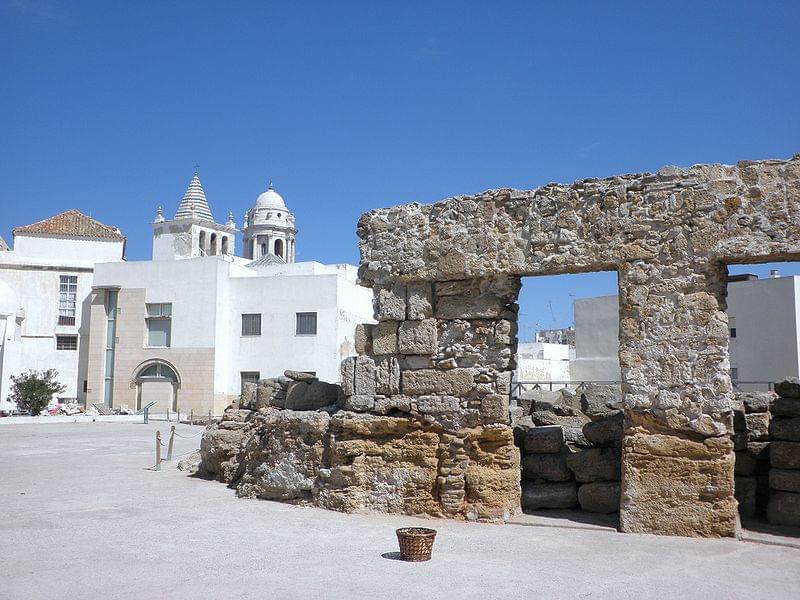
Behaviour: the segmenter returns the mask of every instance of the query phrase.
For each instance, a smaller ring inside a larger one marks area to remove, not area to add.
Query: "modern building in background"
[[[59,380],[67,388],[58,398],[64,402],[85,400],[86,363],[88,355],[89,302],[96,265],[107,262],[122,262],[125,250],[125,239],[117,228],[105,225],[75,210],[70,210],[45,220],[13,230],[13,248],[0,251],[0,328],[4,332],[0,354],[0,410],[10,410],[16,407],[8,400],[12,376],[31,369],[40,370],[56,369]]]
[[[328,381],[337,381],[340,360],[355,353],[354,338],[355,325],[373,320],[372,292],[356,284],[357,267],[350,265],[325,265],[314,262],[295,263],[295,220],[281,196],[270,186],[248,210],[242,231],[246,258],[234,256],[234,226],[230,217],[226,226],[216,223],[196,173],[173,219],[165,220],[160,209],[154,222],[153,260],[98,265],[89,305],[91,327],[88,360],[87,402],[137,409],[156,401],[154,410],[219,412],[240,394],[242,383],[279,375],[288,369],[311,372]]]

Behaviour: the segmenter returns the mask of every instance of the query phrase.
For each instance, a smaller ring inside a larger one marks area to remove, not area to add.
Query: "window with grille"
[[[241,386],[240,388],[243,393],[245,383],[253,383],[257,384],[260,378],[260,372],[248,372],[240,372],[241,380]]]
[[[296,335],[316,335],[317,331],[317,312],[305,312],[303,313],[296,313]]]
[[[261,314],[242,314],[242,336],[261,336]]]
[[[148,347],[171,347],[171,327],[172,303],[146,303],[148,339],[147,342]]]
[[[74,335],[56,335],[56,350],[72,351],[76,351],[78,344],[78,337]]]
[[[74,326],[76,322],[77,279],[77,275],[59,275],[59,308],[58,325],[65,326]]]

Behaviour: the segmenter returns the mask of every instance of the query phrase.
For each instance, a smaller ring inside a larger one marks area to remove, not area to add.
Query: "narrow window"
[[[148,347],[171,347],[171,327],[172,303],[146,303],[147,315],[147,322],[148,338],[147,343]]]
[[[261,336],[261,314],[242,314],[242,336]]]
[[[113,396],[113,388],[116,335],[116,320],[118,300],[118,292],[115,290],[106,290],[105,304],[107,324],[104,378],[104,403],[108,406],[112,406]]]
[[[200,255],[203,256],[206,254],[206,234],[203,230],[199,234],[199,243]]]
[[[77,276],[73,275],[61,275],[59,278],[59,310],[58,325],[65,326],[74,326],[76,323],[76,307],[77,285]]]
[[[66,351],[76,351],[78,344],[78,336],[74,335],[56,335],[56,349]]]
[[[225,255],[229,254],[228,237],[223,235],[222,239],[221,246],[221,252],[224,256]]]
[[[283,258],[283,241],[279,239],[277,239],[274,243],[274,254],[279,257]]]
[[[736,338],[737,336],[737,330],[734,326],[734,328],[730,328],[730,338]]]
[[[305,312],[303,313],[296,313],[296,335],[317,335],[317,312]]]
[[[265,256],[267,253],[267,245],[266,243],[262,243],[261,246],[261,256]]]
[[[212,233],[210,237],[210,245],[209,254],[212,255],[216,255],[217,253],[217,235],[216,233]]]
[[[245,383],[253,383],[257,384],[260,378],[260,372],[254,371],[240,371],[241,381],[241,385],[240,389],[243,391]]]

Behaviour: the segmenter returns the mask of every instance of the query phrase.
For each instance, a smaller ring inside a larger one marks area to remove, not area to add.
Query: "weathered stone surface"
[[[764,413],[769,411],[770,407],[777,396],[772,392],[764,392],[754,391],[752,392],[745,392],[736,394],[737,399],[741,401],[745,412],[750,413]]]
[[[775,391],[779,397],[800,399],[800,379],[794,377],[790,377],[777,382],[775,386]]]
[[[771,411],[774,416],[796,417],[800,416],[800,399],[796,398],[785,398],[779,397],[774,400],[773,406]]]
[[[473,370],[460,368],[443,371],[427,369],[404,371],[401,376],[401,387],[404,394],[413,395],[442,394],[446,395],[465,396],[475,388]]]
[[[716,537],[732,536],[736,533],[737,507],[734,495],[732,440],[724,437],[694,440],[663,433],[651,433],[640,426],[629,431],[623,442],[622,483],[620,526],[626,532],[658,532],[671,535]]]
[[[769,486],[771,489],[791,492],[796,493],[800,493],[800,470],[796,470],[772,468],[769,472]]]
[[[769,431],[774,440],[800,442],[800,417],[775,417],[770,424]]]
[[[588,442],[595,445],[602,446],[621,447],[623,436],[623,414],[621,410],[614,412],[610,412],[594,421],[585,424],[582,429],[583,434]]]
[[[224,482],[231,482],[236,474],[239,464],[236,458],[242,446],[246,432],[242,429],[236,430],[222,429],[216,423],[207,427],[201,438],[200,448],[201,458],[200,471],[206,475],[213,476]]]
[[[578,504],[577,487],[575,481],[559,483],[536,483],[529,481],[523,481],[522,486],[522,508],[526,510],[531,510],[555,508],[573,508]]]
[[[756,512],[757,484],[757,479],[754,477],[737,477],[735,479],[735,497],[738,503],[738,507],[739,513],[742,518],[750,518],[754,516]]]
[[[767,412],[762,412],[744,415],[748,436],[748,441],[753,442],[769,441],[770,437],[770,414]]]
[[[599,482],[585,483],[578,488],[578,499],[581,509],[590,512],[607,514],[618,512],[620,505],[620,497],[621,485],[619,481],[597,481]]]
[[[460,403],[458,398],[453,396],[420,396],[417,400],[417,407],[419,411],[424,414],[431,414],[435,415],[447,413],[456,413],[460,411]]]
[[[532,480],[542,480],[556,482],[568,481],[573,479],[573,475],[571,471],[567,466],[568,453],[527,454],[523,456],[521,461],[523,477]]]
[[[519,453],[513,442],[513,432],[509,426],[498,424],[464,430],[460,434],[464,440],[463,448],[468,460],[464,476],[465,486],[465,500],[464,515],[471,519],[476,518],[494,521],[506,520],[517,511],[520,505],[520,462]],[[458,443],[454,443],[449,446],[455,449],[454,455],[457,460],[460,455]],[[458,476],[458,469],[449,471],[451,476]]]
[[[419,320],[426,319],[433,316],[433,299],[432,284],[429,282],[418,282],[408,284],[407,289],[407,318],[411,320]]]
[[[399,412],[404,413],[409,413],[412,409],[412,400],[410,396],[396,395],[389,396],[376,396],[373,410],[378,414],[385,415]],[[391,416],[397,416],[396,414]]]
[[[379,321],[401,321],[406,319],[406,289],[404,285],[399,284],[385,286],[381,285],[374,288],[374,293],[373,306],[375,319]]]
[[[615,448],[588,448],[571,454],[567,457],[566,464],[575,475],[575,479],[579,482],[610,481],[620,479],[621,457],[620,451]]]
[[[314,375],[306,372],[291,370],[287,370],[284,372],[284,376],[291,380],[296,381],[310,383],[318,381],[318,378]]]
[[[379,359],[376,362],[375,372],[376,394],[389,396],[400,393],[400,366],[398,360],[394,357],[390,356]]]
[[[371,354],[373,350],[372,345],[372,335],[375,325],[371,324],[362,323],[356,325],[354,336],[354,342],[356,353],[360,355]]]
[[[201,460],[201,456],[200,452],[194,452],[177,462],[177,466],[178,470],[185,472],[191,475],[199,471]]]
[[[373,352],[376,356],[398,354],[398,322],[394,321],[385,321],[377,324],[373,330]]]
[[[355,394],[355,383],[356,357],[349,357],[340,362],[340,382],[343,395],[347,396]]]
[[[540,426],[530,428],[526,430],[523,442],[526,454],[545,453],[559,453],[564,442],[563,430],[561,426]]]
[[[484,423],[497,423],[510,424],[509,409],[509,403],[508,396],[496,394],[487,394],[481,400],[480,412]]]
[[[410,320],[402,322],[399,327],[399,351],[403,354],[416,354],[423,355],[436,353],[437,349],[437,324],[435,319],[426,319],[422,320]]]
[[[283,397],[275,398],[277,392],[282,390],[274,381],[261,379],[256,386],[255,397],[250,403],[250,407],[256,410],[273,405],[283,406]]]
[[[619,385],[601,384],[587,384],[582,390],[579,397],[580,401],[579,409],[591,419],[602,418],[610,413],[614,413],[623,407],[621,390]]]
[[[775,441],[770,444],[769,450],[771,466],[774,468],[787,469],[800,469],[800,442],[779,441]]]
[[[767,519],[770,523],[795,527],[800,526],[800,494],[777,491],[771,494],[767,507]]]
[[[373,359],[365,356],[360,356],[355,358],[354,371],[354,384],[353,389],[355,394],[364,395],[376,395],[376,385],[375,362]]]
[[[257,391],[257,384],[252,382],[247,382],[242,385],[242,391],[240,399],[240,407],[250,409],[254,407],[256,403]]]
[[[352,395],[344,398],[341,405],[343,410],[359,412],[366,412],[374,409],[375,399],[373,396],[359,395]]]

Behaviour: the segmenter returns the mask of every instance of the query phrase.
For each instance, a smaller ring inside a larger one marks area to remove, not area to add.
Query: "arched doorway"
[[[152,359],[140,364],[134,371],[130,387],[136,387],[136,409],[138,410],[152,402],[157,402],[151,408],[151,412],[158,413],[169,411],[178,412],[178,391],[181,386],[181,380],[175,367],[166,361],[159,359]]]

